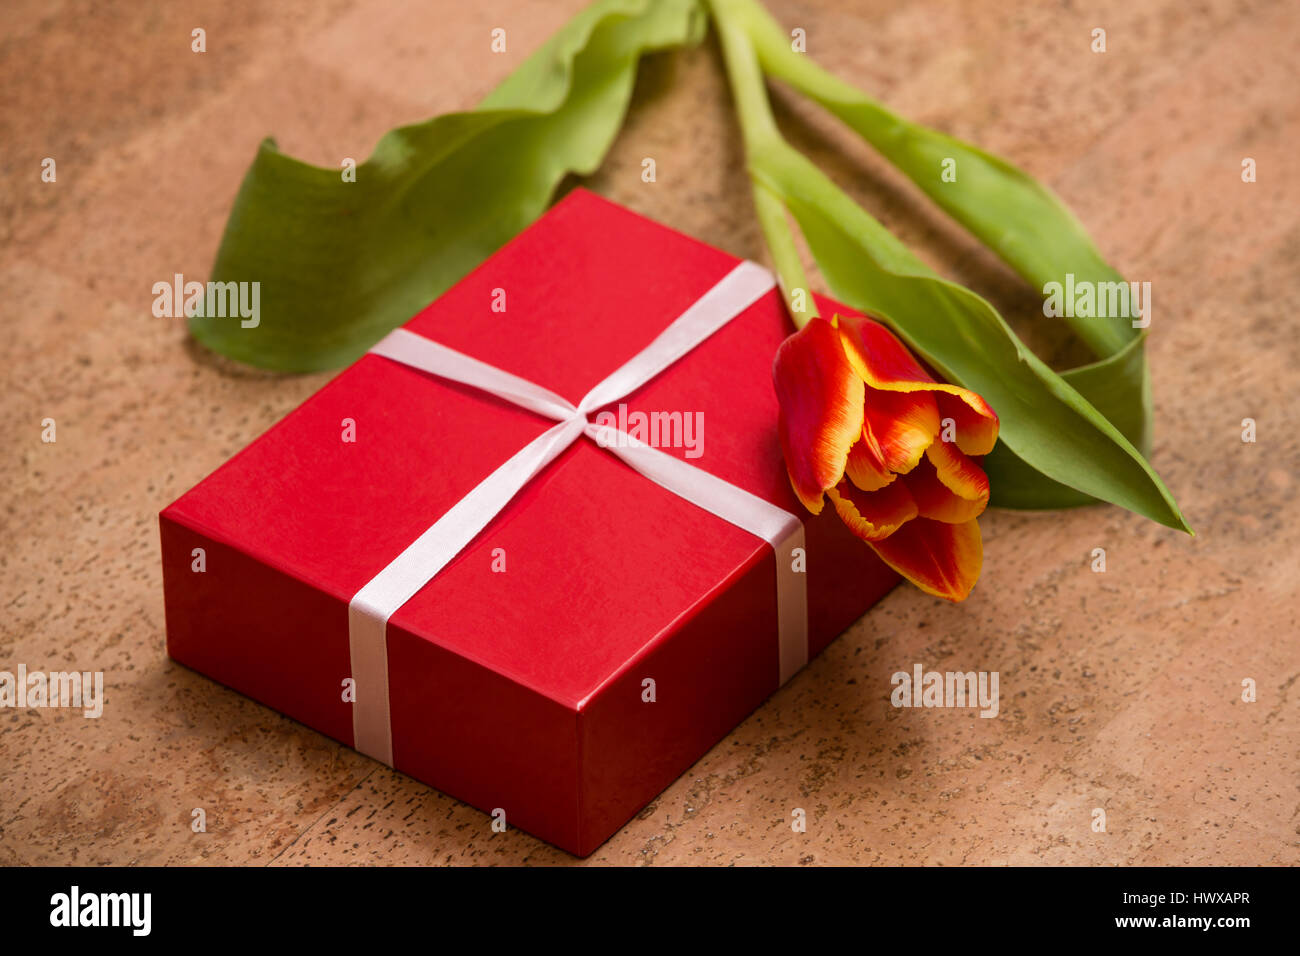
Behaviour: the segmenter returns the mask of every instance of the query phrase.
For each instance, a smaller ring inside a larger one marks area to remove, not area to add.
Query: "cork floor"
[[[1297,653],[1298,299],[1299,9],[1285,2],[1106,1],[1090,5],[770,0],[782,23],[806,29],[809,54],[906,114],[1010,157],[1061,192],[1124,274],[1153,284],[1154,461],[1199,534],[1191,539],[1109,507],[1057,514],[988,513],[984,578],[967,604],[954,608],[900,587],[592,856],[588,864],[1293,864],[1300,861],[1300,657]],[[49,708],[0,710],[0,862],[48,864],[573,864],[575,859],[517,830],[493,834],[488,817],[170,662],[165,653],[156,512],[328,380],[327,374],[286,378],[232,365],[191,345],[180,322],[151,316],[152,283],[178,273],[206,279],[232,196],[260,138],[273,133],[287,153],[326,165],[365,155],[386,128],[473,104],[581,4],[577,0],[395,3],[221,0],[173,3],[10,2],[0,52],[0,306],[4,328],[0,540],[0,670],[103,670],[107,697],[101,719]],[[711,43],[644,63],[628,122],[591,189],[736,254],[764,260],[717,51]],[[778,117],[792,140],[943,272],[989,296],[1046,357],[1068,363],[1082,355],[1039,311],[1041,302],[827,115],[779,90]],[[889,674],[919,662],[932,669],[1000,671],[1001,715],[891,708]],[[508,29],[508,52],[488,53],[493,27]],[[1107,53],[1089,50],[1092,28],[1107,29]],[[192,28],[207,30],[207,53],[190,52]],[[645,156],[657,159],[657,183],[640,181]],[[57,160],[57,182],[41,182],[42,158]],[[791,809],[806,809],[807,833],[791,830]],[[1256,160],[1258,182],[1241,181],[1244,157]],[[1096,547],[1107,549],[1107,572],[1090,570]],[[57,421],[57,442],[42,442],[44,418]],[[1257,442],[1242,442],[1245,417],[1257,421]],[[1242,701],[1243,680],[1255,681],[1257,700]]]

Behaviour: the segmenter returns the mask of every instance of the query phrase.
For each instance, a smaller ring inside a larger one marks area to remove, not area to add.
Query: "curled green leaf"
[[[260,323],[247,329],[227,318],[192,316],[191,334],[207,347],[243,362],[283,371],[309,371],[344,365],[440,294],[542,213],[565,174],[594,172],[621,126],[632,91],[639,58],[646,53],[699,42],[706,24],[695,0],[598,0],[570,21],[471,112],[450,114],[388,132],[350,183],[337,170],[313,166],[284,155],[271,140],[264,141],[237,195],[213,269],[212,280],[260,282]]]

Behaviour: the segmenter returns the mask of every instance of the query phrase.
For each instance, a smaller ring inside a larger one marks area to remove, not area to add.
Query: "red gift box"
[[[772,545],[670,492],[584,437],[535,475],[471,543],[388,619],[386,638],[392,764],[400,770],[578,855],[588,855],[779,687],[775,551]],[[160,514],[168,646],[172,658],[353,747],[349,604],[359,591],[475,486],[555,423],[501,399],[370,353]],[[575,401],[638,352],[739,263],[737,259],[577,189],[404,327]],[[704,423],[695,446],[661,449],[804,520],[809,656],[815,655],[895,584],[898,578],[841,524],[832,509],[808,516],[789,488],[777,437],[771,359],[791,328],[778,292],[772,290],[628,398],[625,412],[680,412]],[[817,300],[824,315],[846,310],[828,299]]]

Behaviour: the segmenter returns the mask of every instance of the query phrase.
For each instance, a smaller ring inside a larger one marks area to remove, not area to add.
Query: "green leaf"
[[[1120,505],[1172,528],[1190,531],[1172,496],[1136,447],[1087,399],[1022,344],[991,304],[963,286],[938,278],[878,222],[844,194],[808,160],[779,138],[750,154],[751,175],[784,203],[796,220],[833,293],[855,308],[883,319],[945,378],[979,392],[1000,415],[1000,443],[1035,471],[1067,489]],[[1091,386],[1117,368],[1140,372],[1144,367],[1139,341],[1118,363],[1079,373],[1082,383]],[[1040,498],[1049,497],[1050,485],[1043,491],[1030,486]]]
[[[820,103],[866,140],[940,206],[1037,289],[1073,274],[1075,282],[1118,283],[1124,280],[1100,255],[1081,224],[1051,191],[1012,164],[973,145],[902,118],[857,89],[817,66],[810,57],[794,52],[784,31],[756,0],[714,0],[713,11],[747,36],[760,68]],[[1172,526],[1187,528],[1167,490],[1142,457],[1150,449],[1151,393],[1144,348],[1145,332],[1134,329],[1128,319],[1063,318],[1101,359],[1095,363],[1062,373],[1051,388],[1058,392],[1062,383],[1075,390],[1064,406],[1072,409],[1080,396],[1091,409],[1084,417],[1099,416],[1129,441],[1119,449],[1128,463],[1115,482],[1086,472],[1096,461],[1069,462],[1066,448],[1033,448],[1017,415],[1040,415],[1038,408],[994,403],[1003,419],[1003,441],[985,461],[996,506],[1022,508],[1061,508],[1093,503],[1098,497],[1117,502],[1144,500],[1146,510],[1136,509]],[[876,223],[856,223],[873,246],[879,266],[901,274],[933,275]],[[1037,377],[1040,366],[990,306],[971,294],[961,306],[1014,345],[1017,361]],[[916,323],[903,299],[894,300],[895,315],[884,317],[937,367],[945,364],[945,355],[925,353],[924,337],[909,331]],[[946,363],[954,379],[992,398],[994,391],[977,369],[959,371],[950,354]],[[1064,426],[1058,404],[1043,420]],[[1080,488],[1120,485],[1095,497]],[[841,297],[853,301],[843,289],[857,277],[842,275]],[[945,181],[941,174],[949,160],[956,180]],[[1084,443],[1073,450],[1081,460],[1090,446]],[[832,203],[855,205],[841,194]],[[958,293],[946,292],[944,299],[965,298]],[[861,297],[854,305],[870,311]],[[1066,472],[1075,477],[1057,481]]]
[[[794,52],[785,33],[757,2],[742,0],[738,5],[763,70],[820,103],[856,132],[917,185],[932,200],[994,252],[1036,289],[1051,281],[1062,282],[1067,271],[1074,274],[1076,282],[1123,282],[1122,276],[1103,259],[1081,224],[1065,204],[1041,183],[1002,158],[939,131],[905,120],[856,88],[818,66],[810,57]],[[1129,321],[1063,317],[1098,356],[1110,356],[1140,337]],[[950,159],[956,180],[945,182],[940,174]]]
[[[207,347],[243,362],[285,371],[311,371],[347,364],[463,276],[542,213],[565,174],[594,172],[621,125],[632,91],[638,60],[643,54],[699,42],[706,24],[695,0],[599,0],[572,19],[471,112],[445,115],[386,133],[351,182],[344,182],[340,170],[307,165],[280,152],[272,140],[264,141],[238,193],[213,268],[212,280],[260,282],[260,325],[243,329],[237,319],[192,316],[191,333]]]
[[[1142,338],[1137,338],[1127,347],[1109,358],[1061,373],[1061,378],[1067,382],[1114,425],[1146,456],[1150,449],[1151,395]],[[1017,457],[1001,442],[984,461],[984,469],[991,477],[992,492],[990,502],[993,506],[1018,509],[1057,509],[1097,503],[1096,499],[1051,479]]]

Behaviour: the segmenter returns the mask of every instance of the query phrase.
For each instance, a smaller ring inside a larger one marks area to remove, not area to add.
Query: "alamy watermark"
[[[1064,283],[1052,281],[1043,286],[1044,303],[1043,314],[1048,317],[1111,318],[1129,318],[1133,328],[1148,328],[1152,319],[1151,282],[1095,282],[1088,280],[1076,280],[1073,273],[1067,273]]]
[[[596,441],[602,447],[624,447],[630,444],[629,437],[637,442],[658,448],[668,447],[685,449],[685,458],[698,459],[704,454],[704,424],[702,412],[655,411],[647,413],[640,411],[629,412],[626,403],[619,403],[616,411],[602,411],[595,416],[593,424],[609,429],[617,429],[618,435],[603,430],[596,435]]]
[[[35,708],[81,708],[85,718],[98,718],[102,716],[104,702],[103,671],[89,672],[66,671],[48,672],[36,671],[29,673],[25,664],[19,664],[16,672],[0,671],[0,708],[9,707],[18,709]]]
[[[161,281],[153,283],[152,292],[155,297],[152,308],[153,316],[161,318],[191,317],[228,318],[240,317],[241,328],[256,328],[260,323],[260,282],[212,282],[185,281],[183,274],[176,273],[171,282]]]
[[[130,927],[134,936],[149,936],[151,931],[151,892],[96,893],[82,892],[79,886],[72,885],[68,893],[57,893],[51,896],[50,925],[54,927]]]
[[[891,695],[891,703],[896,708],[909,707],[926,708],[981,707],[979,717],[995,718],[999,711],[999,672],[951,672],[925,671],[921,663],[916,663],[912,672],[898,672],[892,675],[891,682],[895,688]]]

